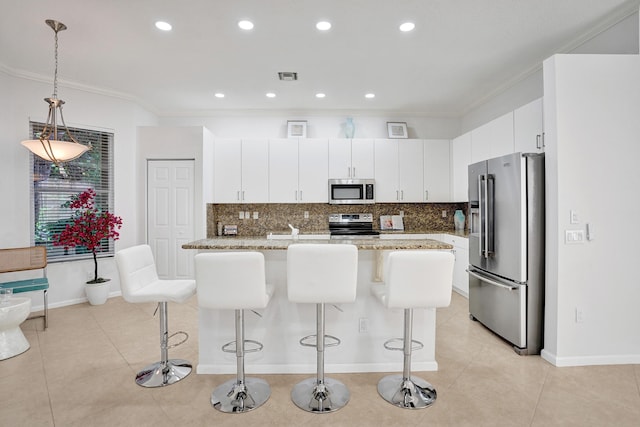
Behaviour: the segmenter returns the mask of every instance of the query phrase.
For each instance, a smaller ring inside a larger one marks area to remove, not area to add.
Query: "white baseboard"
[[[365,364],[325,364],[325,372],[328,376],[332,373],[357,373],[380,372],[402,372],[402,366],[397,363],[369,363]],[[264,365],[246,365],[246,374],[312,374],[316,373],[316,364],[302,364],[282,365],[278,364]],[[230,364],[224,365],[216,364],[198,364],[196,370],[197,374],[236,374],[236,364]],[[438,371],[438,365],[436,361],[429,362],[412,362],[412,372],[425,371]]]
[[[548,362],[555,366],[560,367],[588,366],[609,365],[640,364],[640,354],[616,355],[579,356],[560,357],[543,349],[541,352],[541,357]]]

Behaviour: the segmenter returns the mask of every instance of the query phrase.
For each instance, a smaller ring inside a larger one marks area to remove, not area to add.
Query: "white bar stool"
[[[427,407],[435,402],[437,395],[435,388],[425,380],[411,375],[411,351],[421,349],[423,344],[412,339],[413,309],[446,307],[450,304],[452,288],[454,256],[451,252],[429,251],[396,251],[389,254],[385,267],[385,284],[371,286],[371,292],[388,308],[404,308],[404,338],[389,339],[384,345],[386,349],[404,351],[403,375],[388,375],[378,382],[378,392],[383,399],[399,408],[418,409]],[[402,341],[403,347],[395,347],[391,344]]]
[[[188,333],[180,331],[168,336],[168,320],[167,301],[182,303],[195,294],[196,286],[194,280],[166,280],[158,278],[155,264],[150,245],[139,245],[116,252],[115,258],[119,273],[121,290],[124,300],[130,303],[136,303],[157,302],[159,311],[161,360],[146,367],[136,375],[136,384],[145,387],[160,387],[170,385],[181,380],[190,374],[193,366],[186,359],[168,359],[168,349],[184,343],[188,338]],[[168,344],[169,339],[178,334],[184,335],[183,340],[170,346]]]
[[[289,301],[299,303],[316,303],[316,334],[305,337],[300,340],[300,345],[317,347],[317,373],[316,378],[307,379],[295,385],[291,393],[291,397],[296,406],[306,411],[316,413],[330,413],[344,407],[350,399],[350,392],[342,382],[324,376],[324,348],[340,344],[340,340],[335,337],[325,334],[325,303],[331,304],[353,302],[356,297],[358,254],[357,247],[350,244],[296,244],[288,246],[287,257],[287,284]],[[309,343],[315,336],[315,344]],[[326,343],[327,338],[332,342]]]
[[[263,344],[253,340],[244,340],[244,310],[265,308],[273,294],[274,290],[272,286],[266,284],[264,255],[259,252],[230,252],[226,253],[200,253],[195,256],[195,272],[199,307],[209,309],[235,309],[235,340],[222,346],[223,352],[236,352],[237,366],[236,379],[227,381],[212,391],[211,402],[214,408],[224,413],[241,413],[250,411],[259,407],[267,401],[271,393],[270,385],[263,378],[245,378],[244,353],[262,350]],[[245,343],[251,344],[252,348],[246,348]]]

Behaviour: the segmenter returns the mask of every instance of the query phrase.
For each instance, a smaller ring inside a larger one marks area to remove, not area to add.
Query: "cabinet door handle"
[[[303,199],[303,193],[301,189],[300,191],[300,201],[304,200]]]
[[[353,178],[357,177],[356,176],[356,169],[357,168],[353,167]]]
[[[402,189],[401,192],[401,200],[404,200],[404,193]]]
[[[542,139],[542,135],[538,134],[537,136],[536,134],[536,147],[537,149],[541,149],[542,147],[541,141]]]
[[[399,200],[399,192],[400,191],[396,190],[396,200]]]
[[[294,197],[297,202],[298,200],[298,191],[296,191],[298,190],[294,191]]]
[[[427,190],[425,190],[425,200],[429,200],[429,191]]]
[[[240,191],[237,191],[237,200],[240,201]]]
[[[542,148],[545,148],[546,147],[545,134],[543,131],[542,136]]]
[[[243,189],[242,194],[242,201],[246,200],[245,199],[245,192]]]

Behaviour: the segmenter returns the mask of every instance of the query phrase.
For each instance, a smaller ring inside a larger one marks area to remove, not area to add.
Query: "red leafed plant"
[[[55,246],[62,246],[66,249],[78,246],[83,246],[92,252],[94,261],[94,279],[88,282],[88,284],[100,283],[108,281],[98,276],[97,252],[100,247],[101,240],[112,238],[114,241],[119,239],[119,235],[118,231],[122,225],[122,219],[107,211],[102,212],[95,206],[94,199],[97,193],[92,189],[88,189],[83,192],[71,198],[71,200],[63,205],[75,210],[72,216],[72,222],[66,225],[65,229],[60,233],[53,236]]]

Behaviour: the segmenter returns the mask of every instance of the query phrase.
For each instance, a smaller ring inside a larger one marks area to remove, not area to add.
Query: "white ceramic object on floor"
[[[8,302],[0,306],[0,361],[20,354],[31,348],[30,345],[20,328],[20,324],[27,319],[30,312],[31,304],[31,299],[24,297],[13,297]]]
[[[110,287],[110,281],[106,281],[106,282],[94,284],[86,284],[85,287],[86,293],[88,300],[91,305],[99,305],[104,304],[107,300],[109,295]]]

